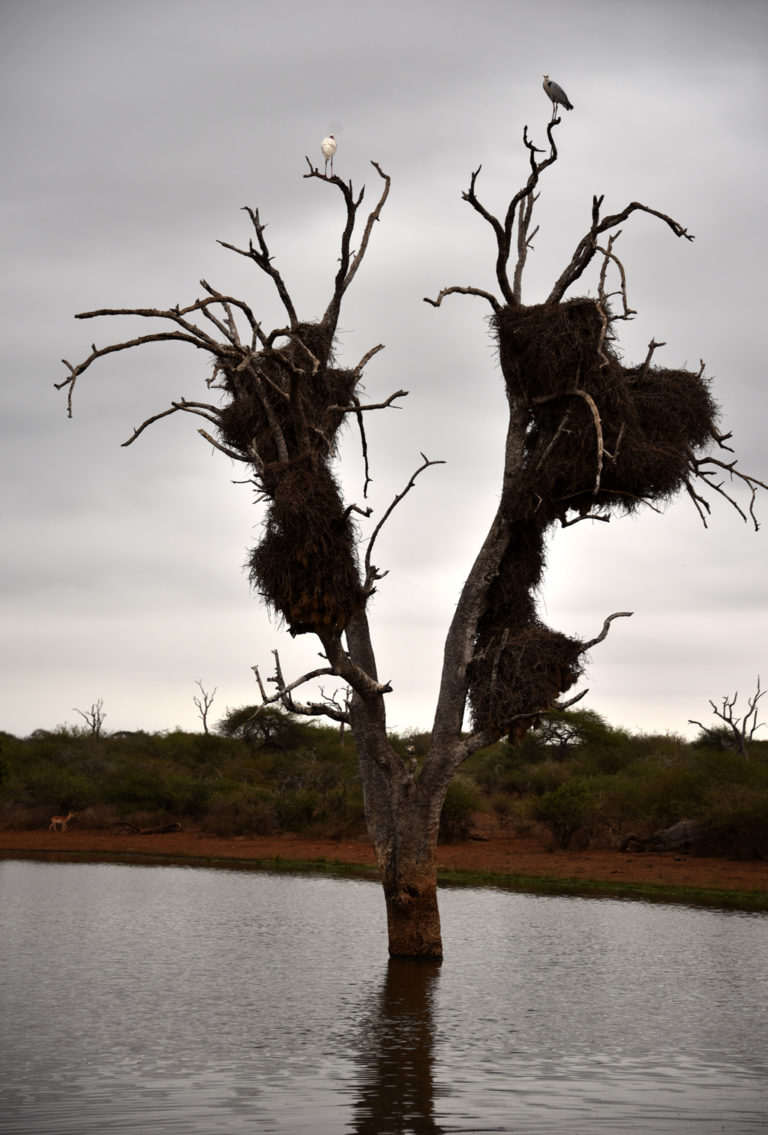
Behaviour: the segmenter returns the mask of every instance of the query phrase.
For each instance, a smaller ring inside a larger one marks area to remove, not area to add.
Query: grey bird
[[[573,107],[564,90],[546,74],[543,77],[543,89],[553,104],[553,119],[557,112],[557,104],[564,106],[567,110],[572,110]]]

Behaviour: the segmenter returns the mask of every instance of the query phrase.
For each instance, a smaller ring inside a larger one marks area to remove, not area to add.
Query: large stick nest
[[[470,668],[470,706],[474,725],[517,740],[539,724],[542,714],[550,708],[560,695],[576,682],[582,671],[582,643],[545,626],[533,618],[529,623],[516,630],[500,627],[486,627]]]
[[[251,554],[249,562],[252,582],[266,601],[284,617],[292,634],[338,632],[344,629],[352,613],[363,605],[364,599],[357,562],[354,529],[342,504],[338,487],[328,468],[310,454],[287,464],[279,463],[267,471],[274,485],[272,498],[265,521],[261,541]]]
[[[582,643],[545,627],[537,618],[534,595],[544,569],[544,530],[538,517],[534,520],[520,520],[510,526],[510,539],[498,572],[487,589],[485,610],[479,624],[469,676],[469,701],[474,725],[519,739],[538,723],[541,714],[576,681],[581,671]]]
[[[243,364],[236,359],[222,367],[225,387],[231,398],[219,414],[219,431],[225,443],[251,461],[255,453],[264,465],[278,460],[279,454],[275,432],[281,432],[289,453],[294,453],[299,442],[297,434],[297,414],[306,422],[312,435],[312,446],[317,452],[330,453],[351,402],[358,376],[354,370],[335,368],[333,364],[332,342],[323,324],[300,324],[287,343],[248,357]]]
[[[249,558],[251,580],[265,601],[285,619],[292,634],[342,632],[353,612],[364,604],[353,525],[329,466],[337,434],[352,404],[358,372],[333,367],[332,337],[322,324],[299,324],[281,345],[221,366],[229,401],[220,412],[219,430],[225,443],[254,465],[256,481],[268,503],[261,539]]]
[[[536,498],[547,519],[563,518],[568,510],[581,513],[619,509],[629,513],[646,501],[667,501],[683,486],[691,471],[691,455],[712,440],[718,412],[706,382],[699,373],[646,366],[627,368],[619,362],[598,303],[589,299],[577,299],[564,303],[502,309],[493,319],[502,369],[510,400],[524,403],[530,412],[527,440],[527,490]]]

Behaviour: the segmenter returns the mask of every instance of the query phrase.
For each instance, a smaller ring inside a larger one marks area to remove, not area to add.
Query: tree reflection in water
[[[439,1135],[443,1130],[434,1119],[433,1047],[434,1043],[434,1003],[440,971],[440,962],[390,959],[380,995],[363,1026],[358,1061],[360,1072],[359,1097],[355,1104],[351,1129],[359,1135],[397,1135],[404,1132],[433,1133]]]

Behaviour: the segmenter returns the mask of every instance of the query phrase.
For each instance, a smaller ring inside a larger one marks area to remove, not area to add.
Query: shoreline
[[[583,851],[551,850],[534,838],[518,836],[490,828],[473,840],[438,846],[439,881],[443,885],[491,886],[543,894],[568,894],[678,902],[754,911],[768,911],[768,862],[696,858],[686,854],[591,849]],[[271,836],[219,837],[192,830],[160,834],[130,835],[72,828],[64,833],[7,830],[0,833],[0,859],[25,858],[64,861],[119,862],[159,866],[172,865],[226,869],[319,872],[377,878],[373,849],[364,838],[334,840],[286,834]]]

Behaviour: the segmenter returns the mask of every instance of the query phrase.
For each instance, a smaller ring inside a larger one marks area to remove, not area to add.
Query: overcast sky
[[[545,71],[564,87],[575,107],[559,128],[560,159],[543,179],[523,301],[541,302],[588,226],[593,193],[614,213],[635,199],[672,215],[697,236],[691,245],[648,216],[635,215],[619,239],[635,321],[619,327],[626,361],[642,359],[651,338],[666,342],[656,362],[697,369],[702,358],[743,468],[768,481],[765,323],[768,9],[764,2],[557,2],[417,0],[304,2],[251,0],[2,0],[0,7],[2,274],[3,649],[0,655],[0,728],[19,734],[82,721],[75,712],[103,699],[107,730],[198,728],[195,681],[216,692],[212,715],[258,700],[251,665],[268,670],[276,647],[289,677],[317,663],[311,637],[289,638],[251,595],[244,564],[262,517],[242,470],[201,440],[194,417],[175,415],[121,449],[134,427],[178,397],[205,397],[206,360],[176,344],[105,358],[82,378],[67,421],[61,358],[79,362],[97,345],[136,334],[130,321],[74,321],[73,314],[101,307],[167,307],[200,297],[200,277],[247,300],[268,328],[284,322],[266,279],[215,241],[248,244],[246,205],[260,207],[271,248],[303,318],[318,318],[328,301],[342,219],[339,195],[302,175],[328,132],[337,135],[336,172],[375,199],[379,185],[372,158],[392,176],[392,193],[342,314],[339,358],[351,365],[379,341],[387,346],[366,369],[366,396],[377,402],[401,386],[410,392],[401,409],[367,416],[376,519],[426,455],[448,462],[425,473],[380,537],[376,562],[390,571],[370,609],[382,678],[390,679],[389,724],[400,730],[431,725],[444,636],[458,593],[498,502],[506,404],[482,300],[453,296],[437,311],[422,301],[450,283],[492,288],[494,252],[490,231],[460,197],[476,167],[480,199],[498,213],[528,174],[522,127],[542,146],[551,107],[540,86]],[[542,617],[556,629],[590,639],[613,610],[633,610],[592,653],[584,704],[630,730],[693,733],[687,719],[711,720],[708,701],[739,690],[743,705],[760,672],[768,683],[768,495],[758,534],[718,499],[706,530],[687,499],[658,514],[576,525],[553,534],[541,599]],[[350,431],[342,448],[347,498],[361,500],[359,447]],[[594,294],[594,274],[578,290]]]

